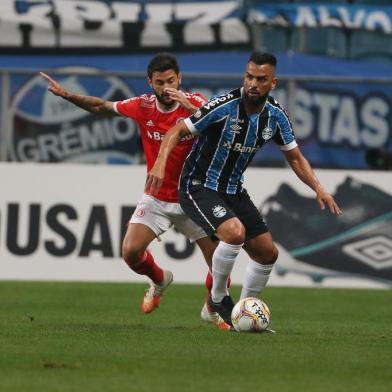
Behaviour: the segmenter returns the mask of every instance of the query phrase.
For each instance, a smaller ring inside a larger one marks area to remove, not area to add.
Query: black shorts
[[[262,216],[257,208],[251,200],[245,188],[240,192],[234,195],[230,195],[222,192],[218,192],[201,186],[195,186],[190,188],[189,193],[179,192],[180,203],[183,210],[193,221],[203,228],[210,237],[214,237],[214,234],[219,225],[231,218],[237,217],[245,227],[246,233],[246,240],[252,239],[258,235],[268,232],[268,228]]]

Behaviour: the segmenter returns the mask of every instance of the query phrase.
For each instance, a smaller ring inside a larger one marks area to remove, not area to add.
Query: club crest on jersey
[[[135,215],[139,217],[143,217],[145,214],[145,210],[141,208],[137,210]]]
[[[177,124],[185,119],[184,117],[180,117],[176,119],[176,124]]]
[[[192,115],[196,118],[200,118],[202,114],[200,110],[198,110]]]
[[[273,133],[273,130],[269,127],[267,125],[267,127],[263,129],[262,133],[262,137],[264,140],[268,140],[272,137]]]
[[[226,215],[226,210],[223,206],[219,205],[215,205],[212,210],[215,217],[220,218]]]

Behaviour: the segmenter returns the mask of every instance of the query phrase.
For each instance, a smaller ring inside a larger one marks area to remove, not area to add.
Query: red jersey
[[[147,171],[150,171],[154,164],[159,151],[162,139],[169,129],[179,122],[193,114],[178,104],[174,108],[169,111],[164,111],[157,106],[156,96],[152,94],[143,94],[143,95],[135,97],[122,101],[115,102],[114,109],[120,114],[130,118],[137,122],[139,126],[141,134],[141,139],[147,162]],[[164,180],[158,194],[153,196],[165,202],[178,202],[178,182],[184,161],[190,151],[194,141],[194,135],[189,135],[181,140],[172,152],[166,166]],[[196,107],[201,107],[206,101],[202,95],[198,94],[184,93],[186,98]]]

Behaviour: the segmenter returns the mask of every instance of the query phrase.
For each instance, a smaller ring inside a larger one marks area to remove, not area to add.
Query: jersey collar
[[[156,107],[159,112],[164,113],[169,113],[173,112],[178,109],[179,105],[180,106],[178,102],[176,102],[174,106],[168,110],[163,107],[158,100],[157,98],[156,100]]]

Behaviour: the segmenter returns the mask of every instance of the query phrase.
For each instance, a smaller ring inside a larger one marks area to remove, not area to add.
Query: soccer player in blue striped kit
[[[243,174],[256,152],[266,143],[272,140],[278,144],[290,166],[299,178],[315,192],[317,202],[322,210],[327,206],[333,214],[340,215],[342,211],[334,199],[322,186],[298,146],[288,116],[275,99],[269,96],[270,91],[275,88],[277,81],[276,72],[276,58],[270,53],[254,52],[248,61],[245,72],[243,86],[226,94],[210,100],[190,117],[174,126],[164,137],[157,159],[147,178],[146,187],[153,193],[157,192],[162,182],[168,157],[181,138],[189,134],[198,135],[198,139],[186,160],[181,174],[179,186],[180,204],[186,214],[206,231],[212,237],[217,237],[220,241],[213,255],[212,264],[213,283],[209,305],[231,326],[231,311],[234,305],[226,290],[226,284],[240,249],[244,248],[250,258],[243,280],[241,298],[250,297],[259,297],[267,282],[274,264],[278,257],[278,250],[263,218],[243,187]]]

